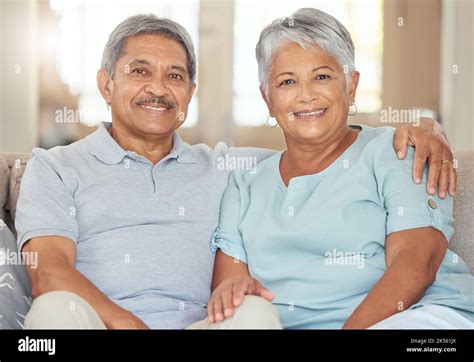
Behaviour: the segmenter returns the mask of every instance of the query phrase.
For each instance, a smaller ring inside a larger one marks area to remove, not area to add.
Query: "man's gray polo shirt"
[[[135,314],[152,328],[183,328],[206,317],[205,307],[209,298],[214,258],[210,249],[210,238],[218,223],[220,201],[232,168],[239,168],[269,156],[273,151],[244,148],[230,148],[219,142],[214,149],[202,144],[190,146],[174,134],[172,152],[155,165],[136,153],[123,150],[108,133],[111,124],[101,124],[96,131],[84,139],[69,145],[46,150],[35,148],[22,180],[16,218],[19,249],[28,240],[34,237],[52,235],[68,237],[77,244],[77,269],[82,273],[113,301]]]

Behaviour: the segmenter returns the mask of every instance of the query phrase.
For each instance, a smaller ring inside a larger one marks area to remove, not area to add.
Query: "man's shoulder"
[[[256,165],[274,155],[277,151],[254,147],[237,147],[231,146],[220,140],[213,148],[203,143],[191,145],[190,147],[193,153],[195,159],[203,160],[220,170],[224,169],[228,171],[253,169]]]
[[[214,147],[210,147],[210,146],[204,143],[193,144],[189,146],[195,158],[208,160],[210,161],[214,159],[219,156],[225,155],[228,152],[229,148],[226,143],[222,142],[218,142]]]
[[[190,145],[191,148],[195,154],[200,154],[206,157],[212,157],[223,156],[227,154],[231,156],[245,156],[250,157],[254,156],[262,160],[267,158],[276,153],[277,151],[274,150],[255,147],[237,147],[230,145],[223,141],[219,141],[214,147],[211,147],[206,144],[202,143]]]
[[[33,160],[39,160],[41,163],[46,164],[57,170],[58,169],[66,167],[72,167],[76,164],[78,160],[83,159],[86,155],[87,151],[85,139],[82,139],[68,145],[62,146],[56,146],[46,150],[42,148],[38,147],[33,148],[29,163]]]

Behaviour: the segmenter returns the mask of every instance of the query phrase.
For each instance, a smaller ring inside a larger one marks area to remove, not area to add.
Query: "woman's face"
[[[271,116],[275,117],[278,123],[284,132],[287,139],[289,137],[300,143],[323,143],[335,137],[346,125],[349,107],[354,102],[359,76],[358,72],[353,72],[351,85],[346,87],[346,78],[342,66],[316,46],[304,49],[296,43],[290,42],[283,45],[275,52],[269,72],[268,83],[268,95],[262,94],[267,104]]]

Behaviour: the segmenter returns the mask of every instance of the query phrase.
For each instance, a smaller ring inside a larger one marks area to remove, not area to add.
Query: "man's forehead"
[[[123,53],[125,57],[129,58],[146,60],[152,62],[154,57],[165,57],[181,59],[186,62],[186,53],[182,45],[175,40],[161,35],[139,35],[128,38],[124,46]]]
[[[132,59],[127,62],[127,65],[130,67],[141,65],[152,67],[156,67],[159,64],[163,64],[165,63],[169,68],[184,72],[186,72],[186,68],[184,64],[180,61],[174,58],[170,58],[171,62],[167,63],[162,61],[163,58],[157,60],[139,59]]]

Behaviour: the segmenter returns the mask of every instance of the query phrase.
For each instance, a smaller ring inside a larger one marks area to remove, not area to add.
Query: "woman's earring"
[[[354,103],[350,105],[349,110],[349,111],[348,115],[351,116],[355,116],[353,115],[357,114],[358,108],[357,110],[357,105]],[[351,113],[351,109],[350,107],[351,107],[354,106],[355,110]]]
[[[273,125],[271,125],[269,121],[271,117],[272,118],[274,118],[269,115],[267,118],[266,123],[267,125],[273,128],[274,128],[278,126],[278,123],[276,123]]]

